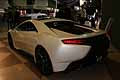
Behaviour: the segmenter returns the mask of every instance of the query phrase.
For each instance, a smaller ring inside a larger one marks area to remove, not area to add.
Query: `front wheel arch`
[[[9,31],[8,33],[8,42],[11,49],[15,49],[15,48],[12,36],[11,35]]]

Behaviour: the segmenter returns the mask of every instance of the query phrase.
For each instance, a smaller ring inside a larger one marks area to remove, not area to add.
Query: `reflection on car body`
[[[97,30],[90,28],[78,25],[73,22],[69,20],[64,19],[54,18],[55,19],[37,20],[29,20],[25,21],[19,25],[14,29],[13,30],[9,30],[8,35],[8,41],[11,48],[21,49],[29,53],[34,56],[35,63],[38,65],[41,71],[41,73],[46,74],[52,73],[53,72],[64,71],[72,62],[76,61],[81,60],[87,57],[87,56],[91,57],[90,59],[96,58],[97,57],[95,56],[104,58],[106,56],[108,47],[109,47],[109,41],[105,31],[101,30]]]

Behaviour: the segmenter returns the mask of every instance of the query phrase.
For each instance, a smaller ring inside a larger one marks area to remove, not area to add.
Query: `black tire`
[[[13,41],[11,36],[9,32],[8,35],[8,43],[11,49],[15,49],[14,44],[13,46]]]
[[[51,62],[49,57],[48,54],[44,48],[37,48],[35,54],[37,67],[38,67],[43,75],[49,75],[53,73],[53,70]]]

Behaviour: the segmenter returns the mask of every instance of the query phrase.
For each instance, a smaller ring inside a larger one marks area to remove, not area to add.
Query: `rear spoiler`
[[[110,30],[112,25],[113,19],[111,16],[110,18],[109,18],[104,30],[107,32],[109,32],[109,30]],[[96,28],[96,29],[100,29],[101,17],[98,21]]]
[[[105,31],[108,32],[109,32],[110,28],[111,30],[113,19],[110,17],[105,28]]]

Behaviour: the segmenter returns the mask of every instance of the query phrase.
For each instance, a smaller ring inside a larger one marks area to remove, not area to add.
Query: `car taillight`
[[[85,40],[72,39],[65,39],[67,40],[63,40],[61,41],[65,44],[80,44],[85,42]]]

